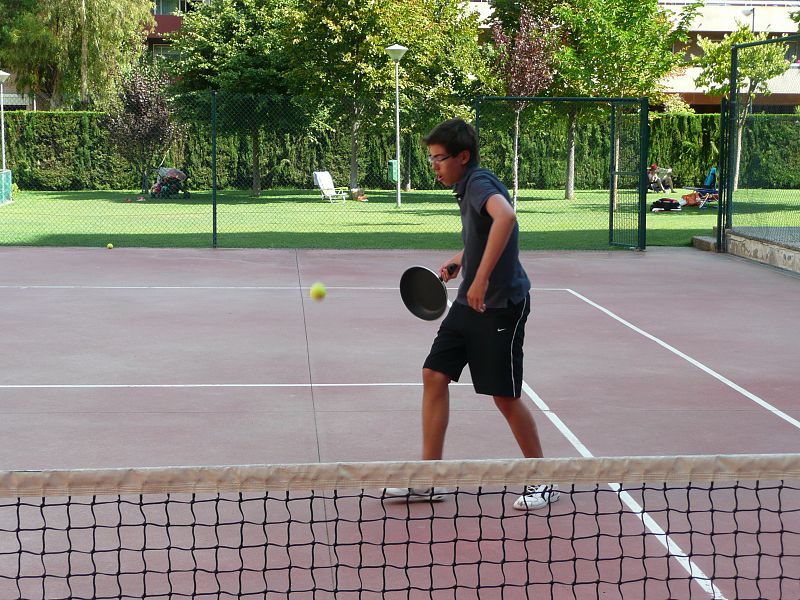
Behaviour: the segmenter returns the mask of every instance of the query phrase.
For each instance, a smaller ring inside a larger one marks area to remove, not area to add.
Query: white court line
[[[254,383],[250,384],[242,383],[172,384],[0,384],[0,389],[45,389],[49,388],[60,389],[127,388],[256,388],[305,388],[330,387],[422,387],[422,382],[390,382],[388,383],[261,383]],[[452,382],[451,385],[458,386],[472,386],[470,382]]]
[[[698,368],[747,398],[800,430],[800,422],[756,395],[743,388],[712,369],[653,335],[639,328],[602,306],[592,301],[571,289],[567,289],[566,291],[609,316],[637,333],[654,342]]]
[[[147,285],[130,286],[118,285],[26,285],[18,284],[16,285],[0,285],[0,289],[10,289],[25,290],[29,289],[54,290],[190,290],[212,290],[273,291],[295,291],[299,289],[309,289],[310,286],[181,286]],[[396,286],[383,287],[353,286],[326,286],[326,290],[369,291],[396,291],[400,288]],[[532,291],[571,291],[566,288],[532,288]],[[458,288],[451,287],[447,289],[454,290]]]
[[[108,285],[109,286],[91,285],[0,285],[0,289],[14,289],[25,290],[29,289],[58,290],[186,290],[190,291],[195,290],[234,290],[251,291],[272,290],[279,291],[283,290],[296,291],[299,289],[305,289],[298,286],[162,286],[154,285],[148,286],[144,285],[136,286]],[[365,289],[398,289],[396,288],[362,288]],[[335,288],[338,289],[348,289],[346,288]]]

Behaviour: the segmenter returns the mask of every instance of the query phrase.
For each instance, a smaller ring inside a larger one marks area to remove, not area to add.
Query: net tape
[[[525,484],[535,480],[566,484],[618,483],[800,479],[800,454],[769,454],[765,455],[702,455],[642,457],[514,459],[451,461],[401,461],[285,464],[265,465],[161,467],[143,468],[0,471],[0,497],[18,498],[27,496],[228,492],[275,490],[326,490],[399,486],[423,487],[432,485],[467,486]]]

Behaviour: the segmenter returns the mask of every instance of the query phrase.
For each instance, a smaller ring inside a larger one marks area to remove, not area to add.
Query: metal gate
[[[644,250],[646,245],[646,197],[648,183],[646,173],[647,167],[646,163],[649,137],[648,128],[648,102],[646,97],[635,101],[621,100],[611,102],[610,131],[611,163],[609,193],[609,244]]]

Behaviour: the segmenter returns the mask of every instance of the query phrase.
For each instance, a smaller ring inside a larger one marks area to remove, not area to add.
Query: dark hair
[[[423,140],[426,145],[437,144],[444,146],[450,155],[456,155],[465,150],[470,151],[470,160],[467,164],[470,166],[478,164],[479,159],[477,135],[475,129],[462,119],[451,119],[438,124]]]

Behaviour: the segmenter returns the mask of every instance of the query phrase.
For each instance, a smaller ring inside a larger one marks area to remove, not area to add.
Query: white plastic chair
[[[321,193],[322,199],[332,203],[335,202],[345,202],[348,194],[348,188],[340,187],[335,187],[331,175],[328,171],[317,171],[313,173],[314,182],[319,188]]]

